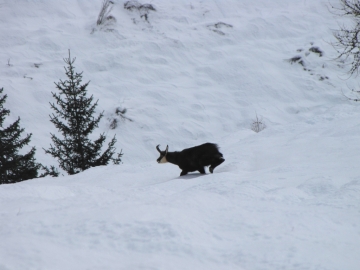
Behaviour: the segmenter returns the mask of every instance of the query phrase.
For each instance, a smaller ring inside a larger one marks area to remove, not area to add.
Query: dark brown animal
[[[202,174],[205,174],[205,167],[210,166],[209,170],[211,174],[216,167],[225,161],[223,157],[222,153],[220,153],[216,144],[210,143],[206,143],[201,145],[190,148],[185,149],[179,152],[168,152],[168,145],[164,151],[159,150],[159,145],[156,146],[157,151],[160,153],[160,157],[157,160],[158,163],[165,163],[169,162],[173,164],[178,165],[182,171],[180,175],[181,176],[185,175],[189,172],[198,171]]]

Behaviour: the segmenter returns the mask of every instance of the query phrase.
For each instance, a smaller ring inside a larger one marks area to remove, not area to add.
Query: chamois
[[[181,176],[185,175],[189,172],[198,171],[202,174],[205,174],[204,166],[210,166],[209,170],[211,174],[216,167],[225,161],[223,157],[222,153],[220,153],[216,144],[210,143],[206,143],[201,145],[190,148],[185,149],[179,152],[168,152],[168,145],[164,152],[159,149],[160,144],[155,147],[160,154],[160,156],[157,160],[158,163],[164,163],[169,162],[173,164],[178,165],[182,171],[180,175]]]

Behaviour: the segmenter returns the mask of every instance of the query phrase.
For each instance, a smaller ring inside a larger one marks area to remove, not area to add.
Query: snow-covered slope
[[[93,168],[77,175],[31,180],[11,185],[0,185],[0,269],[292,269],[357,270],[360,266],[360,175],[358,171],[360,148],[358,141],[360,130],[358,105],[345,99],[341,92],[357,85],[356,78],[347,79],[346,69],[333,60],[337,55],[330,44],[333,40],[331,29],[337,28],[339,18],[330,13],[328,1],[249,0],[199,1],[150,1],[157,11],[150,11],[146,21],[140,12],[123,9],[125,1],[116,1],[111,13],[117,21],[101,28],[95,25],[102,1],[29,1],[4,1],[0,3],[0,82],[8,98],[5,107],[12,111],[7,124],[21,116],[21,125],[27,133],[33,133],[31,144],[37,147],[36,158],[45,165],[56,165],[56,161],[42,151],[50,145],[50,133],[57,132],[49,120],[51,92],[56,91],[54,82],[65,78],[63,58],[67,57],[70,48],[77,72],[83,71],[84,81],[91,80],[88,90],[99,102],[98,113],[104,110],[105,114],[97,133],[104,132],[111,138],[115,133],[118,140],[116,147],[124,152],[123,165]],[[219,144],[226,160],[213,174],[179,177],[180,171],[175,165],[155,163],[158,154],[154,146],[169,144],[170,152],[210,141]],[[249,128],[257,115],[263,119],[267,128],[258,134]],[[117,108],[127,109],[126,116],[134,121],[122,120],[115,113]],[[296,55],[302,58],[304,65],[287,61]],[[119,120],[116,130],[109,127],[114,118]],[[309,50],[315,47],[322,51],[322,56]]]

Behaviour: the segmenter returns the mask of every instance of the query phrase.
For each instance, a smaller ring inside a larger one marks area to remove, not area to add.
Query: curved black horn
[[[159,153],[161,153],[161,150],[159,148],[160,145],[157,145],[156,148]]]

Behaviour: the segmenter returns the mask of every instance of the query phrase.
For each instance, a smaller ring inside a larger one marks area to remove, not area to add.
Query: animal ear
[[[165,151],[165,154],[167,154],[168,150],[168,144]]]

